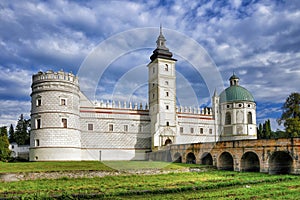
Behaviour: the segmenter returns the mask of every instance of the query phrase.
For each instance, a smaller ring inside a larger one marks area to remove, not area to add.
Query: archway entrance
[[[274,152],[269,159],[269,174],[288,174],[292,172],[293,160],[291,156],[286,152],[282,151],[277,151],[279,152]]]
[[[182,157],[180,153],[178,152],[176,153],[175,153],[173,161],[175,163],[182,163]]]
[[[219,169],[224,170],[233,171],[234,169],[234,165],[233,158],[231,154],[227,152],[223,152],[220,156],[219,158],[218,167]]]
[[[194,154],[195,153],[190,152],[189,154],[188,152],[186,159],[186,163],[191,164],[195,164],[196,162],[196,158]]]
[[[203,154],[201,158],[201,164],[206,165],[213,165],[213,160],[211,154],[206,152],[206,153]]]
[[[260,162],[258,157],[256,153],[252,152],[247,152],[242,156],[241,161],[241,171],[248,172],[259,172],[260,170]]]
[[[168,146],[166,145],[172,144],[172,140],[171,139],[167,139],[165,142],[165,146]]]

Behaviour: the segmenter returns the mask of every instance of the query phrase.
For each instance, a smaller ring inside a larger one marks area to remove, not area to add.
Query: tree
[[[30,139],[29,134],[29,130],[30,120],[28,120],[24,119],[23,114],[21,114],[19,120],[18,120],[16,128],[14,134],[15,132],[15,140],[18,145],[24,145],[29,144]]]
[[[280,126],[283,122],[284,128],[285,126],[286,132],[288,137],[299,137],[300,135],[300,93],[293,93],[288,96],[288,97],[282,108],[283,110],[283,112],[280,119],[279,118],[278,123]]]
[[[12,124],[11,123],[9,130],[9,142],[11,143],[16,142],[14,129]]]
[[[8,127],[4,126],[0,128],[0,161],[6,161],[8,160],[10,156],[9,143],[7,133],[7,128]]]
[[[258,139],[263,139],[264,137],[263,132],[263,128],[261,122],[259,125],[259,128],[257,129]]]

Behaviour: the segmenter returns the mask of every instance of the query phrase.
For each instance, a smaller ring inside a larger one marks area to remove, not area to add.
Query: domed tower
[[[239,78],[234,74],[229,78],[230,86],[221,93],[219,97],[220,123],[221,127],[220,128],[221,136],[220,140],[232,140],[253,139],[257,139],[256,118],[256,104],[252,95],[248,90],[243,87],[239,85]]]
[[[79,125],[80,127],[79,118],[79,87],[78,78],[71,73],[67,73],[62,71],[54,72],[50,70],[46,72],[39,72],[32,77],[31,110],[31,124],[30,147],[30,161],[66,160],[81,160],[81,146]]]

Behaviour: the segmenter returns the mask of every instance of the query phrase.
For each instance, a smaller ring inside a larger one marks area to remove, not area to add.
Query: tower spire
[[[166,40],[163,34],[162,27],[161,23],[160,26],[159,35],[156,41],[157,46],[150,58],[152,63],[156,58],[163,58],[168,59],[175,60],[177,59],[172,58],[173,55],[166,46]]]

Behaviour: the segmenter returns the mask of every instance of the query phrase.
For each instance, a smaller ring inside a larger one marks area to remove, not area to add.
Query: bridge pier
[[[294,138],[290,139],[250,140],[230,141],[226,141],[211,143],[180,144],[180,145],[173,144],[165,147],[166,149],[151,153],[148,159],[155,160],[201,164],[205,164],[214,166],[219,169],[237,171],[241,171],[258,172],[274,174],[300,174],[300,138]]]

